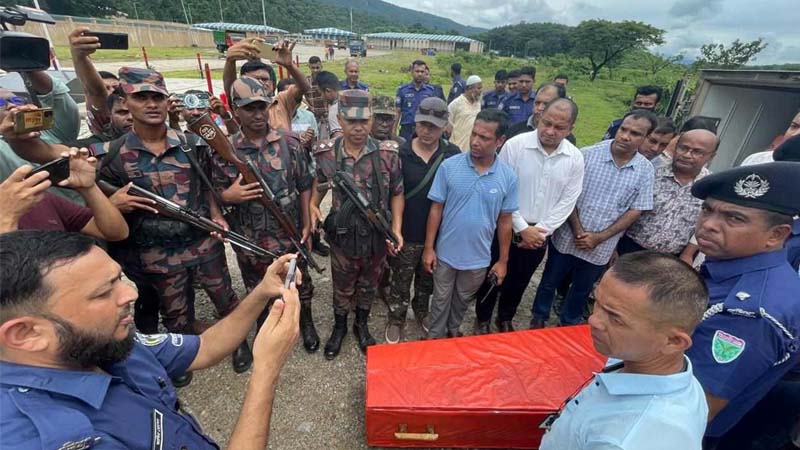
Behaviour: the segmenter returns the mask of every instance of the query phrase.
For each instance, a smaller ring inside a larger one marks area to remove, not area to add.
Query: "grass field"
[[[513,58],[491,58],[479,55],[460,55],[456,56],[444,54],[433,57],[421,56],[415,52],[394,52],[390,55],[362,59],[360,79],[369,85],[372,93],[394,96],[397,88],[411,79],[408,67],[414,59],[421,59],[427,62],[431,68],[432,82],[442,84],[446,94],[449,90],[451,82],[448,75],[450,63],[458,60],[463,64],[462,74],[465,78],[473,73],[482,77],[485,91],[492,88],[494,73],[501,68],[518,68],[531,62]],[[610,122],[621,115],[627,110],[635,88],[632,83],[599,79],[593,82],[576,77],[569,85],[568,91],[580,108],[579,118],[574,132],[580,146],[590,145],[600,139]],[[323,62],[324,69],[336,73],[340,78],[344,76],[344,59],[333,62]],[[554,70],[548,67],[538,66],[536,85],[546,82],[555,75]],[[167,71],[163,74],[169,78],[198,78],[197,70]],[[221,80],[222,70],[212,70],[212,78]]]
[[[214,48],[204,49],[189,47],[147,47],[147,52],[148,58],[152,60],[159,59],[168,59],[195,58],[198,51],[203,58],[215,58],[218,53]],[[97,62],[105,62],[142,60],[142,49],[137,47],[126,50],[99,50],[92,55],[92,59]],[[70,51],[68,46],[56,46],[55,50],[57,57],[62,60],[70,60]]]

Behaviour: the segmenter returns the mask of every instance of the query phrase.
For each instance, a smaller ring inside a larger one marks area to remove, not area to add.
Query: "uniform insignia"
[[[742,291],[739,292],[734,295],[741,301],[744,301],[751,297],[751,296],[749,293]]]
[[[722,364],[726,364],[735,360],[742,354],[746,344],[744,340],[720,330],[716,330],[712,340],[712,355],[716,362]]]
[[[64,443],[58,450],[83,450],[92,448],[96,444],[101,440],[101,437],[88,437],[78,441],[69,441]]]
[[[146,346],[155,346],[160,344],[167,340],[168,336],[167,334],[146,334],[136,333],[136,340],[142,344]]]
[[[170,333],[171,341],[172,345],[175,347],[181,347],[183,343],[184,340],[183,335]]]
[[[757,198],[762,196],[768,192],[770,188],[768,180],[761,178],[758,174],[753,173],[737,181],[734,186],[734,192],[738,195],[745,198]]]

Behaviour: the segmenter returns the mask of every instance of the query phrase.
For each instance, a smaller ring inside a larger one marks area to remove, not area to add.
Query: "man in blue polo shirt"
[[[216,443],[203,433],[197,421],[181,407],[170,378],[215,365],[239,346],[269,299],[279,297],[253,343],[253,379],[258,381],[250,384],[229,447],[239,449],[266,448],[272,405],[279,373],[298,336],[299,302],[296,287],[282,288],[290,255],[285,255],[270,266],[262,282],[227,316],[199,336],[175,334],[142,335],[134,332],[130,309],[137,291],[122,278],[121,268],[88,236],[72,233],[27,230],[0,234],[0,424],[4,449],[180,449],[219,449]]]
[[[516,93],[510,94],[503,100],[498,108],[509,114],[509,126],[528,120],[533,111],[535,95],[533,88],[536,72],[535,68],[530,66],[519,69],[519,76],[516,83]]]
[[[507,122],[506,115],[499,110],[489,109],[480,112],[476,117],[470,141],[470,151],[446,159],[437,171],[428,196],[432,203],[428,218],[422,265],[434,276],[434,290],[431,304],[429,338],[455,337],[460,335],[459,329],[469,302],[482,283],[491,260],[491,244],[496,229],[499,237],[499,258],[489,271],[495,275],[498,285],[502,284],[506,273],[511,237],[511,214],[518,208],[517,177],[510,167],[497,159],[497,149],[503,145]]]
[[[404,84],[397,90],[395,104],[397,112],[394,128],[395,130],[399,123],[400,129],[398,135],[406,140],[410,140],[413,136],[415,122],[414,117],[420,103],[424,98],[437,96],[436,90],[432,85],[427,84],[428,74],[428,68],[426,63],[421,60],[417,60],[412,63],[411,69],[414,81]]]
[[[539,447],[543,450],[583,450],[606,449],[629,450],[700,450],[708,411],[702,387],[693,375],[692,364],[684,353],[692,344],[692,332],[699,323],[708,300],[708,292],[702,280],[692,268],[673,256],[650,251],[622,255],[605,274],[595,289],[595,307],[589,321],[594,348],[601,354],[610,357],[606,367],[598,373],[575,395],[566,399],[560,411],[541,424],[548,429]]]

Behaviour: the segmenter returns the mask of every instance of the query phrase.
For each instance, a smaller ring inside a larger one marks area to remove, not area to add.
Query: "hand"
[[[51,182],[47,179],[49,175],[46,171],[40,172],[25,178],[34,168],[30,165],[23,165],[15,170],[9,177],[0,184],[0,203],[3,207],[0,217],[2,222],[6,222],[0,232],[15,230],[19,219],[23,216],[42,200],[47,189],[51,186]],[[13,223],[10,229],[4,228]]]
[[[226,59],[234,61],[258,59],[260,55],[259,48],[252,43],[259,39],[253,38],[242,40],[229,47],[226,54]]]
[[[38,109],[34,104],[26,104],[24,105],[16,106],[12,106],[6,109],[6,113],[3,117],[2,121],[0,121],[0,134],[7,140],[27,140],[40,137],[40,132],[36,131],[22,134],[17,134],[15,130],[15,114],[18,112]]]
[[[546,241],[546,234],[540,229],[534,226],[529,226],[519,233],[519,234],[523,241],[518,244],[518,247],[528,249],[536,249],[542,246]]]
[[[502,262],[498,261],[491,268],[489,272],[495,274],[497,281],[497,286],[501,286],[507,273],[507,264]]]
[[[401,230],[392,230],[399,243],[395,246],[387,238],[386,242],[387,248],[389,252],[392,256],[396,256],[402,249],[404,244],[404,240],[400,231]]]
[[[101,47],[99,38],[95,36],[84,35],[91,30],[82,26],[72,31],[68,36],[70,48],[73,58],[83,57],[87,57],[92,54]]]
[[[309,209],[309,214],[310,218],[309,218],[311,226],[311,231],[315,233],[319,231],[319,226],[322,222],[322,214],[319,207],[310,204]]]
[[[280,286],[279,293],[282,297],[274,302],[266,320],[258,332],[253,344],[254,372],[258,370],[266,370],[269,378],[277,379],[288,356],[292,351],[299,336],[299,322],[300,312],[299,295],[294,282],[288,290]]]
[[[263,192],[258,182],[247,184],[241,184],[243,179],[241,174],[239,174],[233,184],[223,191],[221,193],[221,197],[224,202],[228,204],[239,204],[259,198]]]
[[[70,175],[67,179],[60,182],[57,186],[64,187],[69,187],[78,190],[85,189],[89,189],[95,186],[97,158],[91,156],[87,148],[78,149],[73,147],[67,152],[61,154],[62,157],[69,157]]]
[[[423,252],[422,259],[423,267],[427,272],[432,273],[436,270],[438,264],[437,261],[437,256],[435,250],[426,248]]]
[[[219,115],[224,119],[230,116],[230,114],[225,107],[221,100],[217,96],[212,96],[209,101],[209,107],[211,111]]]
[[[223,230],[227,232],[230,228],[228,223],[221,214],[211,214],[211,220],[221,226]],[[211,232],[210,235],[223,243],[227,241],[225,237],[220,233],[215,232]]]
[[[168,105],[168,113],[171,118],[175,119],[179,119],[180,113],[184,110],[184,106],[181,100],[176,96],[173,95],[168,98],[167,107]]]
[[[301,145],[305,146],[306,145],[314,140],[315,134],[313,129],[309,127],[306,131],[302,133],[300,137]]]
[[[153,207],[156,203],[155,201],[147,199],[143,197],[128,194],[129,189],[133,183],[131,182],[116,191],[109,199],[114,206],[123,213],[130,213],[137,209],[145,210],[154,214],[158,214],[158,210]]]
[[[292,51],[296,44],[294,41],[284,40],[274,46],[273,48],[277,53],[275,58],[274,63],[284,67],[288,67],[293,64],[292,55]]]
[[[574,241],[577,248],[582,250],[589,251],[593,250],[597,246],[605,240],[597,233],[585,232],[584,233],[577,235],[575,241]]]
[[[305,245],[310,252],[313,246],[312,243],[311,233],[312,235],[311,228],[313,228],[309,225],[303,227],[301,231],[301,243]]]
[[[289,253],[282,256],[275,260],[268,268],[263,278],[257,287],[261,296],[266,300],[278,296],[283,288],[285,278],[288,272],[289,263],[292,258],[298,257],[298,254]],[[298,267],[295,273],[295,281],[297,285],[302,285],[302,273]]]

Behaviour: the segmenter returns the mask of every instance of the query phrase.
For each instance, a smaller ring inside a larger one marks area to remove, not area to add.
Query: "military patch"
[[[399,145],[396,141],[392,140],[384,140],[386,141],[381,141],[380,144],[379,148],[382,150],[387,151],[398,152],[399,150]]]
[[[712,340],[712,354],[715,361],[721,364],[726,364],[732,362],[740,356],[745,348],[746,342],[742,339],[720,330],[716,330]]]
[[[142,344],[146,346],[155,346],[160,344],[167,340],[168,336],[167,334],[146,334],[136,333],[136,340]]]
[[[216,131],[211,125],[205,124],[200,126],[199,133],[202,138],[207,141],[213,140],[216,136]]]

